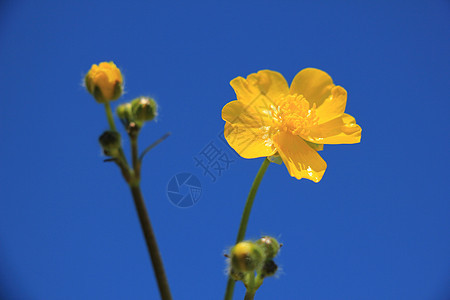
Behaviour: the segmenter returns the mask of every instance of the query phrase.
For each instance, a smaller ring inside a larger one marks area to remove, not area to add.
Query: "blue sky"
[[[292,179],[284,166],[270,165],[257,196],[246,238],[258,238],[263,234],[275,235],[284,245],[277,261],[282,269],[278,278],[268,278],[254,299],[368,299],[447,299],[450,295],[450,209],[448,180],[450,55],[449,1],[357,1],[194,1],[190,2],[118,1],[3,1],[0,5],[0,88],[1,92],[0,127],[0,296],[4,299],[157,299],[158,293],[131,197],[115,165],[105,164],[96,138],[108,127],[102,109],[81,86],[83,76],[93,63],[112,60],[124,71],[127,93],[113,105],[144,95],[154,96],[160,106],[158,121],[145,127],[139,141],[144,148],[169,130],[173,135],[151,152],[144,162],[142,186],[175,299],[222,299],[226,283],[224,253],[233,244],[248,189],[263,159],[246,160],[238,157],[214,183],[193,161],[211,141],[225,151],[230,151],[218,138],[223,128],[221,108],[236,97],[228,81],[266,68],[281,72],[289,82],[304,67],[315,67],[326,71],[348,91],[347,110],[364,129],[361,144],[328,146],[321,154],[329,166],[321,183]],[[202,183],[202,196],[196,205],[181,210],[170,203],[166,194],[168,181],[179,172],[193,173]],[[238,282],[234,299],[244,299],[244,287]]]

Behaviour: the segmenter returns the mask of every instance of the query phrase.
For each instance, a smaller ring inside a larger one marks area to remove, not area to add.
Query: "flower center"
[[[311,127],[317,125],[319,119],[316,114],[316,106],[315,102],[310,109],[310,103],[301,95],[294,94],[292,95],[288,95],[283,97],[278,100],[278,106],[273,115],[276,123],[278,124],[278,129],[281,130],[292,133],[294,135],[309,135]]]

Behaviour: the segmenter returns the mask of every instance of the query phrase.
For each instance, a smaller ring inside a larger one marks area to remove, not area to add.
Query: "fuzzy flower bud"
[[[105,154],[105,155],[112,156],[116,156],[121,145],[121,141],[119,132],[113,131],[105,131],[99,138],[99,142],[101,145]]]
[[[252,242],[246,241],[236,244],[231,250],[230,256],[231,260],[231,266],[234,271],[239,272],[249,272],[261,269],[263,265],[265,259],[264,250],[259,246]]]
[[[264,250],[266,256],[268,259],[272,259],[278,254],[280,247],[280,245],[276,239],[272,237],[268,236],[265,236],[255,242]]]
[[[126,103],[119,105],[116,110],[116,113],[119,118],[124,122],[128,124],[134,120],[133,112],[132,111],[132,107],[131,103]]]
[[[108,101],[115,100],[121,96],[122,92],[123,84],[123,80],[122,75],[120,71],[113,62],[101,62],[99,65],[93,64],[91,68],[85,77],[85,85],[88,91],[93,95],[97,102],[104,103]]]
[[[137,121],[145,122],[146,121],[150,121],[154,119],[157,115],[157,104],[154,99],[153,99],[149,97],[140,97],[135,99],[130,103],[132,103],[133,111],[135,117]]]
[[[263,278],[275,275],[276,271],[277,271],[278,267],[272,259],[270,259],[265,262],[263,267],[261,271],[261,277]]]
[[[229,272],[230,277],[234,280],[236,281],[240,281],[244,280],[245,276],[244,273],[243,273],[239,271],[234,270],[236,269],[231,268]]]

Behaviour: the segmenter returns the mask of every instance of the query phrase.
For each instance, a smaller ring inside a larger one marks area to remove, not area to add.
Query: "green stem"
[[[255,286],[255,275],[252,271],[250,275],[250,279],[246,287],[246,292],[244,300],[252,300],[254,299],[255,291],[256,291]]]
[[[257,191],[265,173],[267,169],[271,162],[266,158],[263,162],[254,180],[247,198],[246,204],[242,215],[239,229],[237,237],[236,242],[237,243],[241,242],[245,237],[248,222],[253,204]]]
[[[256,293],[252,292],[247,291],[245,295],[245,296],[244,300],[253,300],[255,295],[255,294]]]
[[[121,146],[119,149],[119,158],[122,162],[118,162],[118,166],[119,166],[127,182],[129,182],[129,180],[130,176],[126,176],[127,172],[129,175],[130,171],[128,167],[128,163],[123,150]],[[105,110],[109,126],[111,131],[117,131],[114,120],[113,115],[109,101],[105,103]]]
[[[138,183],[140,180],[140,174],[141,164],[139,160],[137,137],[137,136],[132,137],[131,135],[130,137],[131,141],[132,159],[132,163],[134,171],[135,177],[135,179]]]
[[[130,188],[140,223],[145,239],[155,275],[157,282],[160,294],[162,300],[172,300],[170,289],[157,243],[156,239],[145,204],[139,184],[140,172],[140,163],[138,153],[137,136],[131,137],[133,171],[129,169],[127,160],[121,146],[119,149],[120,162],[117,163],[121,170],[124,177]],[[117,131],[109,102],[105,102],[105,109],[110,129],[113,131]]]
[[[150,256],[153,267],[154,272],[157,282],[160,294],[162,300],[171,300],[172,298],[167,278],[165,272],[160,252],[157,243],[155,235],[152,228],[151,224],[139,185],[130,185],[131,191],[138,215],[141,227],[143,231],[145,239]]]
[[[270,161],[266,158],[263,162],[254,180],[249,193],[247,199],[244,210],[242,215],[237,237],[236,244],[240,242],[244,239],[246,231],[249,218],[254,200],[258,189],[264,175],[270,163]],[[229,277],[228,280],[224,300],[231,300],[233,295],[234,289],[235,281]],[[254,293],[251,297],[247,299],[253,299]]]
[[[113,116],[111,108],[109,101],[105,102],[105,109],[107,117],[108,122],[111,130],[113,131],[117,131],[115,125]]]

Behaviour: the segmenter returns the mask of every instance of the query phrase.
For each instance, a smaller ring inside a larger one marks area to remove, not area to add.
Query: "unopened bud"
[[[105,154],[105,155],[112,156],[116,156],[121,145],[121,141],[119,132],[113,131],[106,131],[99,137],[99,141],[102,147]]]
[[[126,122],[127,123],[128,123],[134,120],[131,103],[126,103],[119,105],[116,110],[117,115],[121,120]]]
[[[276,271],[277,271],[278,267],[273,260],[270,259],[265,262],[263,267],[261,271],[261,275],[263,278],[275,275]]]
[[[135,117],[137,121],[145,122],[146,121],[150,121],[154,119],[157,115],[157,104],[154,99],[153,99],[149,97],[140,97],[135,99],[130,103],[132,103],[133,111]]]
[[[236,271],[241,272],[248,272],[260,269],[263,265],[265,259],[264,250],[259,246],[252,242],[245,241],[237,244],[231,249],[230,258],[231,256],[231,265]]]
[[[122,75],[120,71],[113,62],[103,62],[98,65],[94,64],[86,75],[85,78],[85,84],[88,91],[93,95],[97,102],[104,103],[109,101],[118,99],[121,96],[123,87],[123,80]]]
[[[274,258],[278,253],[280,248],[280,245],[276,239],[267,235],[256,241],[256,244],[260,245],[264,251],[267,258],[270,259]]]
[[[244,279],[245,277],[244,273],[236,270],[233,268],[231,268],[229,274],[232,279],[236,281],[240,281]]]

